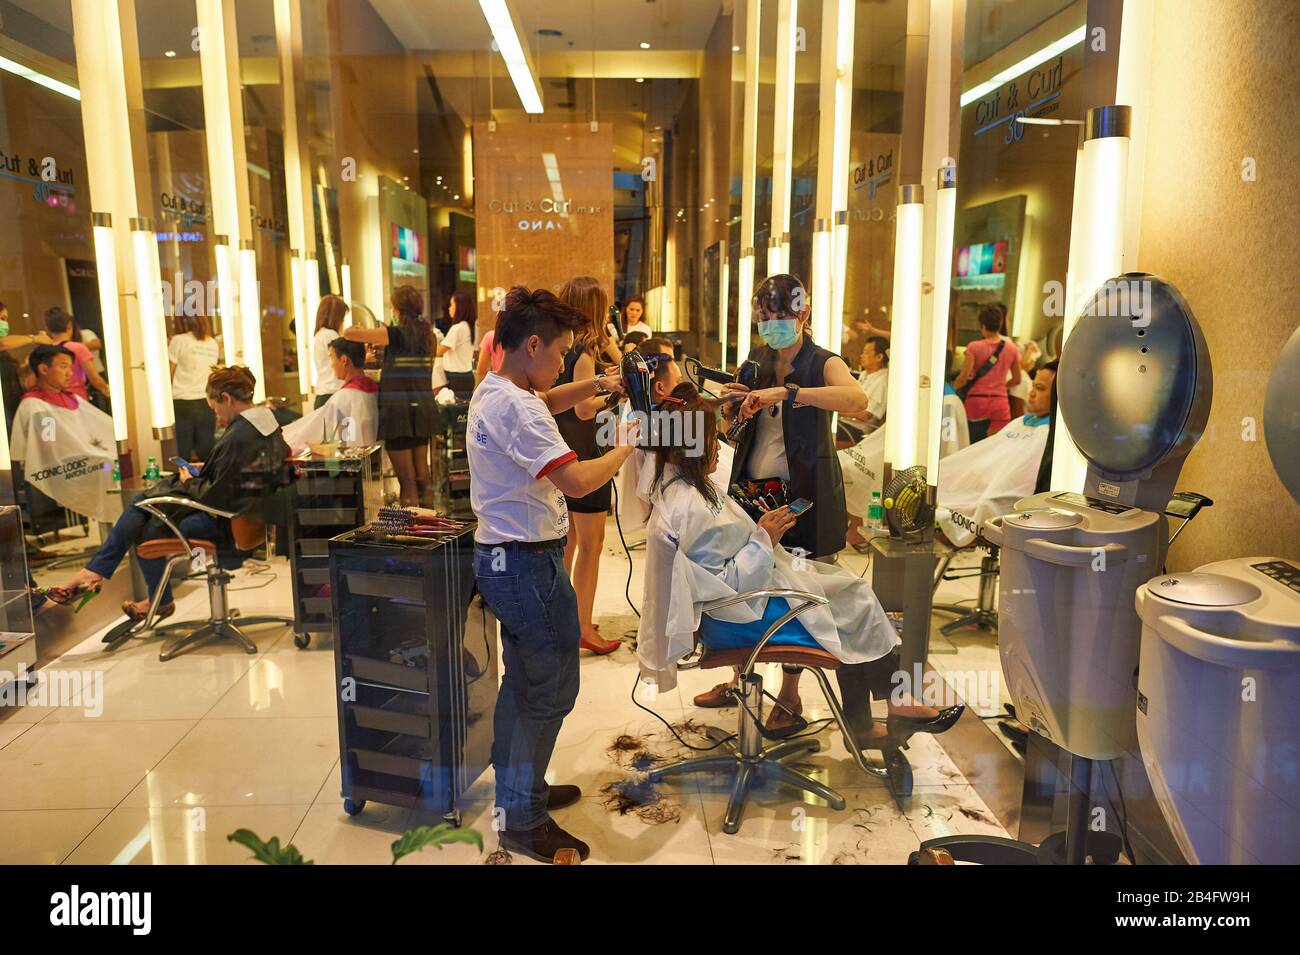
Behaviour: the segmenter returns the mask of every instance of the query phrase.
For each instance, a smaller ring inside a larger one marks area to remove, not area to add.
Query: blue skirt
[[[753,647],[767,630],[773,624],[790,609],[785,598],[768,598],[765,611],[761,620],[749,623],[737,623],[715,619],[706,614],[702,615],[699,631],[700,642],[706,649],[721,650]],[[783,625],[766,645],[771,646],[794,646],[816,648],[821,648],[797,617]]]

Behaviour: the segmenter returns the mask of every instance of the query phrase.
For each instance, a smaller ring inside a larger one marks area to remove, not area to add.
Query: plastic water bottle
[[[160,478],[160,471],[156,456],[149,456],[147,465],[144,476],[145,480],[149,482],[157,482]]]
[[[873,532],[878,532],[883,530],[883,509],[881,499],[881,495],[879,491],[872,491],[871,501],[869,506],[868,517],[868,523],[869,529]]]

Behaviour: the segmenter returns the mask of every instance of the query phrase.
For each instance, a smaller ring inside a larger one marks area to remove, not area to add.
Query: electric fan
[[[926,502],[927,484],[925,466],[916,465],[893,474],[884,492],[882,504],[886,520],[892,535],[907,539],[916,539],[934,522],[934,506]]]

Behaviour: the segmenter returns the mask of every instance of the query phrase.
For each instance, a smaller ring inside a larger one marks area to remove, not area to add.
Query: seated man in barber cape
[[[1058,363],[1053,361],[1040,368],[1035,375],[1026,401],[1027,412],[995,433],[944,459],[940,469],[937,518],[941,533],[955,546],[962,547],[974,542],[984,520],[1012,512],[1017,501],[1034,493],[1044,466],[1050,476],[1050,425],[1056,406],[1054,382]]]
[[[379,385],[364,373],[365,347],[363,343],[336,338],[327,345],[333,374],[344,384],[321,407],[284,427],[283,436],[294,456],[300,454],[312,443],[338,442],[347,446],[369,447],[377,441]]]
[[[69,389],[73,375],[74,356],[60,345],[37,345],[30,354],[27,362],[36,379],[32,389],[23,394],[15,414],[10,437],[10,457],[23,462],[26,481],[67,509],[104,523],[112,522],[120,511],[120,502],[108,493],[113,489],[112,467],[117,458],[112,418]]]

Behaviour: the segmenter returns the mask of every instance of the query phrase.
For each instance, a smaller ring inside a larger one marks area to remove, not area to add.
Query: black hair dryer
[[[735,382],[744,386],[750,391],[754,390],[758,382],[760,367],[758,363],[751,359],[744,362],[738,367],[735,377]],[[733,442],[738,442],[752,419],[753,418],[742,420],[738,419],[728,428],[727,437]]]
[[[621,363],[621,372],[626,392],[632,411],[641,412],[648,415],[652,409],[651,374],[648,364],[640,353],[633,351],[624,356]]]
[[[616,338],[621,342],[626,335],[623,325],[621,312],[616,305],[609,305],[609,323],[613,325],[616,334]]]

